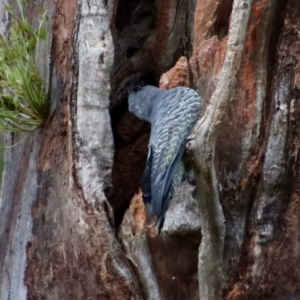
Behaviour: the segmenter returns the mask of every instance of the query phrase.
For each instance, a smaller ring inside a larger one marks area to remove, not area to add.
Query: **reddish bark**
[[[293,244],[298,242],[293,233],[298,231],[289,207],[299,198],[291,191],[297,188],[297,156],[298,150],[297,120],[298,110],[296,105],[299,92],[297,83],[299,58],[296,29],[300,26],[297,18],[299,11],[296,1],[289,1],[286,7],[284,3],[265,1],[255,1],[252,7],[244,53],[239,73],[235,94],[229,107],[217,143],[215,164],[217,169],[220,186],[220,194],[226,219],[225,270],[227,275],[224,296],[228,299],[260,299],[282,297],[286,295],[294,295],[298,289],[297,281],[291,283],[295,277],[288,275],[283,267],[279,268],[285,253],[291,251],[285,239],[293,239]],[[227,44],[227,39],[232,1],[198,1],[195,12],[193,53],[190,57],[188,69],[192,69],[191,85],[200,92],[201,96],[208,102],[216,86],[218,75],[222,67]],[[141,61],[136,67],[132,66],[129,76],[134,70],[156,76],[166,71],[161,69],[162,65],[148,67],[144,61],[155,61],[149,56],[152,52],[147,50],[149,43],[136,52],[134,61]],[[281,141],[278,149],[283,149],[284,153],[282,157],[275,153],[270,152],[277,137],[272,132],[273,125],[285,131],[283,122],[288,122],[287,138]],[[259,238],[259,244],[264,254],[259,259],[254,257],[255,247],[254,237],[266,234],[260,222],[267,222],[271,218],[274,225],[272,233],[268,237]],[[268,174],[275,174],[269,160],[274,154],[274,163],[282,166],[278,176],[273,183]],[[293,274],[298,256],[294,260],[284,261],[283,265],[288,265],[289,274]],[[256,278],[254,269],[257,263],[267,269]],[[264,208],[266,195],[272,195],[272,201]],[[287,105],[288,111],[279,116],[281,105]],[[260,206],[263,211],[262,220],[255,217]],[[174,68],[171,72],[171,78],[181,77]],[[160,35],[166,32],[165,27],[158,22]],[[278,104],[278,93],[282,94],[283,102]],[[142,172],[132,168],[135,177]],[[160,252],[158,243],[152,253]],[[158,12],[157,16],[170,14],[163,12]],[[278,265],[273,275],[271,269]],[[154,32],[149,39],[155,39]],[[116,160],[119,166],[121,168],[120,160]],[[156,52],[159,58],[162,52]],[[287,91],[282,92],[280,86]],[[116,152],[119,149],[116,143]],[[131,126],[122,125],[127,128]]]

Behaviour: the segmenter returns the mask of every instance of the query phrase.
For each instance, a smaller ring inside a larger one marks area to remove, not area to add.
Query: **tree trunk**
[[[109,29],[112,12],[112,6],[104,1],[83,1],[79,7],[76,1],[66,1],[50,2],[46,1],[43,6],[50,16],[48,41],[40,54],[40,61],[44,69],[49,66],[46,58],[51,48],[51,60],[50,69],[43,73],[49,78],[49,93],[51,100],[51,110],[47,123],[38,131],[19,145],[6,152],[6,163],[2,195],[0,236],[1,240],[0,258],[1,262],[0,299],[142,299],[138,283],[116,238],[110,220],[111,210],[104,192],[110,185],[110,176],[113,154],[113,141],[108,110],[109,92],[109,74],[113,59],[111,34]],[[11,134],[8,139],[14,144],[19,137]],[[30,12],[36,17],[37,13],[32,7]]]
[[[0,214],[0,299],[200,299],[300,299],[299,266],[300,224],[297,217],[300,212],[299,175],[300,66],[300,2],[296,0],[225,0],[192,0],[117,0],[39,1],[49,17],[47,41],[40,46],[39,67],[48,87],[51,109],[46,124],[18,145],[6,150]],[[185,181],[179,187],[168,211],[162,233],[158,236],[153,225],[147,221],[138,183],[145,165],[150,128],[127,111],[127,89],[135,76],[141,76],[150,84],[166,88],[184,85],[196,89],[205,102],[206,108],[192,135],[187,155],[195,173],[196,189]],[[27,15],[36,27],[39,9],[30,0]],[[6,134],[6,145],[13,145],[24,138],[25,134]],[[9,25],[2,0],[0,4],[1,32]],[[9,4],[16,8],[15,0],[9,0]]]

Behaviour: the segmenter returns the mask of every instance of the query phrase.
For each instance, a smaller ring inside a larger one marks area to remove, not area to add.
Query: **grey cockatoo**
[[[187,140],[200,115],[203,106],[201,98],[195,90],[184,87],[178,87],[168,90],[160,89],[154,86],[146,85],[139,83],[134,86],[130,92],[128,101],[129,105],[129,111],[140,119],[151,123],[151,130],[146,167],[141,182],[141,188],[143,192],[143,200],[147,206],[149,215],[158,217],[158,227],[159,233],[163,225],[165,214],[167,210],[174,193],[175,188],[181,181],[184,169],[182,160]]]

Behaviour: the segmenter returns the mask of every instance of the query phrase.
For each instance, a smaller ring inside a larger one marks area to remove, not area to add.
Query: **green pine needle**
[[[38,28],[33,28],[27,20],[24,13],[24,3],[19,0],[17,0],[20,11],[20,20],[13,16],[9,7],[7,7],[7,11],[11,13],[11,26],[9,29],[7,38],[0,35],[0,118],[2,121],[0,124],[0,130],[16,132],[33,132],[43,124],[49,112],[49,100],[45,88],[44,81],[40,74],[37,64],[37,54],[39,42],[46,39],[46,24],[47,20],[45,12],[42,14]]]

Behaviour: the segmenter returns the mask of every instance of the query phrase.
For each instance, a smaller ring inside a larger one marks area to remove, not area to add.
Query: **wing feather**
[[[150,203],[151,201],[151,179],[152,161],[152,153],[153,151],[151,145],[149,145],[147,158],[146,165],[143,175],[141,179],[140,185],[143,192],[143,199],[146,204]]]

